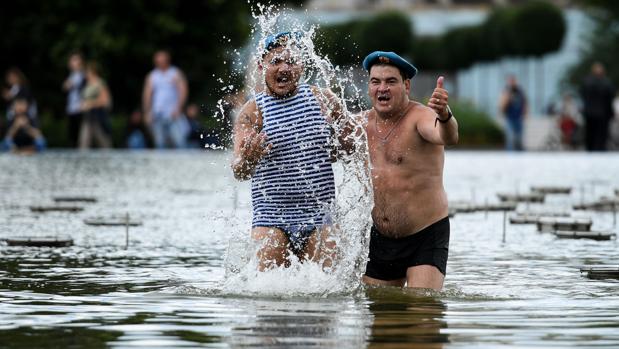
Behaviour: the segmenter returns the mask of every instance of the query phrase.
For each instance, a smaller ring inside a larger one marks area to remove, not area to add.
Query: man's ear
[[[408,95],[410,95],[411,85],[411,79],[406,79],[405,81],[404,79],[405,88],[407,92]]]
[[[261,59],[257,59],[256,64],[257,62],[257,66],[261,71],[264,67],[263,64],[263,60]]]

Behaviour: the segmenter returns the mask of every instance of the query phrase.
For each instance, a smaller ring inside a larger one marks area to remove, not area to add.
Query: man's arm
[[[312,87],[312,91],[317,98],[321,106],[323,113],[327,116],[328,122],[333,125],[337,133],[338,145],[337,150],[343,150],[348,154],[352,154],[355,150],[355,131],[361,131],[358,121],[346,113],[341,100],[329,89],[321,89],[317,87]]]
[[[457,144],[459,136],[458,133],[458,125],[456,120],[450,112],[448,105],[448,92],[443,87],[444,78],[442,76],[437,79],[437,85],[431,97],[428,102],[428,108],[421,108],[422,115],[417,125],[418,132],[428,142],[439,145],[452,145]]]
[[[177,106],[173,115],[175,118],[182,114],[184,107],[188,97],[188,84],[185,76],[182,71],[178,70],[177,80],[176,83],[179,97]]]
[[[234,156],[231,165],[235,178],[239,180],[247,180],[253,175],[255,168],[261,159],[271,150],[272,144],[266,144],[266,135],[260,131],[262,127],[262,121],[257,107],[253,99],[245,104],[239,113],[234,126]]]
[[[68,76],[64,81],[62,85],[62,90],[65,92],[69,91],[71,89],[72,85],[71,76]]]
[[[417,125],[417,129],[423,139],[433,144],[440,145],[453,145],[457,144],[459,136],[458,133],[458,124],[456,120],[453,116],[445,123],[436,120],[438,116],[435,112],[428,108],[423,107],[422,115]]]
[[[505,112],[507,108],[507,106],[509,102],[509,91],[508,93],[505,89],[501,94],[499,101],[499,106],[498,104],[499,110],[499,114],[501,115],[505,115]]]
[[[144,115],[144,119],[146,124],[150,124],[152,120],[151,109],[152,87],[149,73],[145,79],[142,96],[142,107]]]

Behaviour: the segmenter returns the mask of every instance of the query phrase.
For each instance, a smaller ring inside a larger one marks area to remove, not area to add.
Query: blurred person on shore
[[[171,63],[170,53],[165,50],[159,50],[153,55],[154,68],[146,77],[142,93],[143,109],[146,122],[151,126],[156,148],[161,149],[169,145],[174,148],[185,148],[186,140],[189,127],[183,112],[188,95],[188,86],[187,81],[182,71]]]
[[[83,56],[78,52],[74,52],[69,56],[68,63],[69,75],[65,80],[62,86],[63,91],[67,93],[66,113],[67,115],[68,136],[71,147],[77,147],[83,117],[82,112],[82,100],[81,93],[86,84],[86,77],[84,69],[84,65]]]
[[[564,93],[562,99],[556,107],[557,122],[561,133],[561,142],[564,147],[570,149],[575,149],[582,143],[582,137],[583,119],[578,106],[572,94],[568,93]]]
[[[585,126],[585,142],[587,151],[606,151],[609,134],[609,124],[614,115],[613,106],[613,101],[615,94],[615,88],[610,80],[606,75],[605,68],[600,62],[596,62],[592,65],[590,74],[583,79],[580,91],[583,103],[583,111]]]
[[[199,148],[204,146],[204,134],[204,129],[200,123],[200,107],[195,103],[190,103],[187,107],[185,111],[186,118],[188,123],[189,129],[186,142],[189,148]]]
[[[28,108],[27,112],[30,118],[36,120],[38,116],[36,102],[30,90],[28,80],[22,71],[16,67],[10,67],[5,74],[5,81],[8,87],[2,90],[2,95],[7,104],[7,111],[6,116],[8,120],[12,120],[13,116],[13,107],[12,105],[15,100],[19,98],[28,100]]]
[[[619,150],[619,89],[613,101],[613,105],[614,117],[611,122],[610,129],[610,137],[612,149]]]
[[[511,151],[523,151],[523,139],[524,121],[528,112],[527,99],[524,92],[518,83],[517,79],[513,74],[507,77],[507,84],[500,98],[499,104],[500,110],[505,118],[506,124],[506,150]]]
[[[130,149],[150,149],[154,148],[154,142],[150,128],[146,124],[140,109],[131,112],[127,125],[126,136],[126,146]]]
[[[12,107],[12,112],[13,116],[8,125],[8,130],[1,144],[1,149],[5,151],[11,151],[21,153],[29,153],[43,151],[47,145],[41,132],[37,126],[36,120],[30,117],[28,111],[29,107],[27,98],[23,97],[17,97],[13,100]]]
[[[111,130],[109,118],[109,114],[112,104],[111,95],[106,83],[101,77],[100,68],[97,62],[91,61],[86,64],[86,85],[82,91],[81,96],[82,100],[81,107],[84,117],[80,127],[79,144],[79,149],[89,149],[92,145],[93,141],[101,148],[110,148],[112,144],[110,137]]]

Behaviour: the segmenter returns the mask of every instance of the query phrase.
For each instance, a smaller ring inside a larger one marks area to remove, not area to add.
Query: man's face
[[[169,67],[170,63],[170,57],[168,53],[166,52],[157,52],[154,57],[154,64],[157,68],[162,69],[166,69]]]
[[[370,70],[368,93],[375,110],[380,113],[392,113],[399,110],[408,100],[408,96],[410,92],[410,79],[403,80],[398,68],[390,65],[373,65]]]
[[[68,65],[70,70],[73,71],[78,71],[83,69],[83,61],[81,56],[73,54],[69,59],[69,63]]]
[[[22,99],[17,99],[19,100],[14,101],[13,105],[13,109],[16,115],[17,114],[24,114],[27,112],[28,108],[28,102]]]
[[[271,94],[277,97],[284,98],[292,95],[296,90],[304,68],[299,55],[284,47],[279,47],[270,51],[262,60],[262,67],[265,79],[266,86]]]
[[[511,87],[516,87],[517,85],[517,81],[515,77],[513,76],[509,76],[508,79],[508,86]]]

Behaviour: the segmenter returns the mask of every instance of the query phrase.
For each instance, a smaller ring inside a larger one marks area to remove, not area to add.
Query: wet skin
[[[442,88],[442,79],[433,96],[428,107],[416,102],[409,100],[410,80],[403,80],[397,68],[386,65],[377,65],[371,68],[368,92],[374,108],[367,113],[366,131],[368,139],[371,167],[371,175],[374,192],[374,205],[372,216],[375,225],[383,235],[394,238],[409,236],[418,232],[448,215],[447,197],[443,185],[444,145],[457,143],[457,124],[453,118],[447,124],[435,123],[439,110],[442,119],[446,118],[447,93]],[[443,276],[433,265],[409,268],[406,279],[389,281],[377,280],[364,277],[365,282],[403,286],[407,280],[409,287],[425,287],[438,289],[442,288]]]

